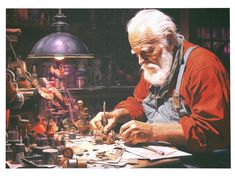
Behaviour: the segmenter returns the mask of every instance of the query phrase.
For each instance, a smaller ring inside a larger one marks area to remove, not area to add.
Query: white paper
[[[140,156],[146,159],[152,160],[156,160],[166,158],[177,157],[188,156],[192,155],[190,153],[184,152],[174,148],[163,146],[158,146],[150,145],[146,147],[148,147],[150,148],[161,152],[165,154],[160,154],[158,153],[142,147],[130,147],[126,146],[126,151],[136,155],[139,156]]]

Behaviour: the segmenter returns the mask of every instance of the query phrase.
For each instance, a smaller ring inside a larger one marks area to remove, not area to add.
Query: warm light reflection
[[[64,56],[58,56],[54,57],[56,60],[63,60],[64,58]]]

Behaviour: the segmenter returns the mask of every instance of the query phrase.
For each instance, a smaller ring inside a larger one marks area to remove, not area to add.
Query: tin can
[[[18,164],[22,164],[23,162],[22,163],[22,158],[24,158],[25,145],[21,143],[17,143],[19,144],[15,144],[15,147],[13,153],[13,163]]]
[[[41,152],[43,152],[43,163],[49,165],[56,165],[57,163],[58,154],[58,150],[56,149],[45,149]]]
[[[13,152],[11,148],[11,144],[8,144],[7,142],[6,147],[6,161],[14,159],[13,158]]]

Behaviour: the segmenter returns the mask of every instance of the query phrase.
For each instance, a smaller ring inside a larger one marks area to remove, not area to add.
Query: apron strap
[[[176,90],[175,88],[176,94],[177,92],[179,96],[180,87],[183,75],[187,61],[189,56],[193,49],[197,48],[199,46],[195,45],[197,46],[193,46],[189,48],[188,48],[184,56],[184,62],[185,63],[181,64],[177,79]]]

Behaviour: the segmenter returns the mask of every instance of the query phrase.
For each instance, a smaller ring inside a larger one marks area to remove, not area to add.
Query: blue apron
[[[186,115],[190,115],[192,113],[185,106],[183,101],[179,93],[182,79],[187,60],[192,50],[199,46],[194,46],[189,48],[188,48],[184,56],[184,61],[181,65],[179,71],[177,79],[175,91],[174,90],[173,96],[169,96],[166,94],[169,89],[168,87],[164,89],[162,95],[160,95],[158,88],[154,87],[151,88],[150,91],[149,95],[144,99],[142,103],[144,108],[148,123],[156,123],[160,122],[169,123],[175,122],[176,124],[180,119],[180,118]],[[155,93],[158,92],[158,94]]]

